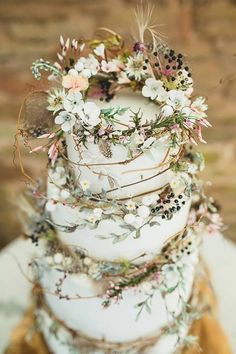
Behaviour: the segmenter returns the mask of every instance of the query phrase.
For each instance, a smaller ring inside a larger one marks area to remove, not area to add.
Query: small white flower
[[[148,196],[144,196],[142,199],[142,204],[146,206],[150,206],[152,204],[158,199],[156,195],[146,195]]]
[[[102,215],[103,211],[101,208],[95,208],[93,211],[94,216],[98,219],[100,219]]]
[[[199,112],[204,112],[208,109],[208,105],[205,102],[205,98],[203,97],[199,97],[191,104],[191,108]]]
[[[105,45],[102,43],[101,43],[94,49],[94,53],[98,56],[102,57],[103,58],[106,56],[104,55],[105,49]]]
[[[56,205],[57,205],[55,201],[52,199],[51,199],[48,201],[47,202],[45,206],[46,210],[50,212],[54,211],[56,209]]]
[[[83,262],[85,266],[89,266],[93,263],[92,262],[91,258],[87,257],[85,257],[83,261]]]
[[[53,263],[53,257],[49,256],[46,257],[46,262],[50,265],[54,264]]]
[[[161,112],[164,117],[168,117],[174,114],[174,109],[170,106],[166,105],[162,107]]]
[[[142,91],[142,95],[151,99],[152,100],[156,100],[161,102],[165,101],[167,97],[167,93],[163,87],[163,83],[162,81],[151,78],[148,78],[145,82],[145,86],[143,86]]]
[[[127,209],[130,210],[135,210],[136,209],[136,205],[134,201],[132,199],[128,200],[125,204]]]
[[[131,214],[127,214],[124,216],[124,220],[127,224],[131,224],[132,225],[135,221],[136,218],[135,215]]]
[[[61,129],[65,132],[70,132],[73,127],[74,126],[76,122],[76,118],[73,114],[66,111],[63,111],[59,113],[60,114],[56,116],[55,121],[56,124],[60,124],[61,125]]]
[[[81,57],[77,62],[74,67],[76,71],[80,73],[83,76],[89,78],[92,76],[96,75],[100,68],[100,66],[98,60],[91,54],[89,54],[89,56],[85,58],[86,57]]]
[[[84,191],[88,190],[90,186],[90,182],[87,180],[82,180],[80,183],[81,187]]]
[[[172,107],[175,111],[179,111],[184,107],[189,106],[189,100],[186,96],[186,94],[182,91],[176,90],[172,90],[168,92],[168,96],[166,102],[167,105]]]
[[[72,258],[70,257],[65,257],[64,259],[64,263],[67,267],[68,266],[72,264]]]
[[[46,108],[50,111],[52,111],[55,113],[62,109],[63,109],[63,103],[66,96],[65,90],[55,89],[55,90],[49,93],[48,100],[49,106]]]
[[[100,114],[100,110],[98,106],[95,103],[91,102],[86,102],[83,106],[83,107],[78,113],[79,116],[83,123],[89,126],[95,127],[93,126],[95,126],[101,122]]]
[[[119,71],[119,67],[117,67],[117,64],[113,61],[108,61],[108,62],[104,60],[102,60],[101,65],[101,70],[106,73]]]
[[[147,70],[144,70],[143,68],[145,63],[144,60],[143,54],[140,52],[139,52],[134,56],[132,56],[128,57],[126,67],[125,65],[125,70],[129,78],[130,77],[134,77],[135,79],[135,80],[139,81],[147,74]]]
[[[78,112],[83,104],[82,95],[80,92],[70,92],[66,97],[64,101],[64,109],[69,112],[72,113],[78,113]]]
[[[150,214],[150,208],[149,210],[148,206],[143,205],[139,207],[137,211],[138,215],[143,218],[147,218]]]
[[[70,192],[68,190],[62,189],[64,190],[61,190],[60,194],[61,198],[66,199],[70,197]]]
[[[52,172],[50,178],[51,176],[52,181],[56,184],[60,185],[64,185],[66,182],[66,175],[65,168],[61,166],[57,166]]]
[[[97,218],[94,214],[90,214],[88,217],[88,219],[87,219],[89,223],[95,224],[97,222]]]
[[[59,253],[56,253],[53,258],[55,264],[61,264],[62,263],[64,258],[63,254]]]

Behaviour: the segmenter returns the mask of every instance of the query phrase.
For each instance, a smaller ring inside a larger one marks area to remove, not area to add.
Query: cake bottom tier
[[[216,300],[211,287],[209,286],[209,282],[206,278],[202,278],[199,282],[199,295],[203,298],[207,298],[209,311],[205,313],[202,317],[194,322],[189,332],[189,335],[198,337],[198,345],[184,348],[179,352],[183,354],[195,354],[199,353],[199,347],[201,348],[203,354],[232,354],[228,341],[224,333],[215,316],[216,304]],[[52,341],[53,336],[52,335],[53,327],[43,326],[44,336],[41,332],[35,331],[32,335],[32,329],[35,324],[35,309],[31,308],[14,332],[12,336],[12,342],[5,354],[62,354],[73,353],[80,354],[80,350],[75,351],[71,351],[71,348],[66,347],[66,344],[60,343],[63,338],[58,337],[59,346]],[[165,342],[160,340],[143,354],[160,354],[177,353],[178,351],[173,343],[174,339],[167,336],[165,336]],[[87,354],[100,354],[103,352],[94,350],[86,353]],[[113,354],[120,354],[118,350],[109,353]],[[47,333],[51,333],[48,337]],[[139,354],[139,352],[134,353]]]

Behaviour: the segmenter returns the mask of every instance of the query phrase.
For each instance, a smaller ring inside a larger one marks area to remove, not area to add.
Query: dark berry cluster
[[[176,212],[178,212],[181,208],[186,202],[187,201],[183,200],[184,196],[183,194],[179,194],[177,197],[173,191],[165,196],[160,198],[157,202],[157,206],[156,207],[151,209],[152,214],[159,215],[164,219],[170,220]]]
[[[114,96],[114,94],[110,93],[110,90],[111,82],[110,82],[107,80],[101,80],[100,83],[101,90],[104,97],[101,97],[100,99],[101,101],[106,100],[104,101],[109,102]]]
[[[190,78],[191,76],[190,70],[188,66],[185,65],[184,61],[183,54],[179,53],[177,53],[172,49],[168,49],[162,58],[159,57],[158,52],[153,52],[153,56],[156,57],[156,61],[155,59],[154,65],[161,75],[164,74],[169,77],[171,81],[175,81],[177,77],[177,75],[181,76],[182,74],[181,70],[186,70],[184,71],[188,72],[187,77]],[[181,84],[185,84],[185,79],[181,80]]]

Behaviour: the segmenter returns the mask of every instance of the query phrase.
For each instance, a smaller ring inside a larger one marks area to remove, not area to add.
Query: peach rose
[[[88,79],[85,77],[81,75],[79,75],[77,71],[73,69],[71,70],[70,70],[66,76],[63,76],[62,81],[62,86],[65,88],[69,89],[70,92],[75,92],[82,91],[87,89],[89,85]]]

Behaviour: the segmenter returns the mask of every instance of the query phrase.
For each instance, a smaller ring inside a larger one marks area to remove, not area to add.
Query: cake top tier
[[[49,138],[48,155],[53,164],[60,150],[60,142],[65,134],[71,135],[75,141],[78,149],[88,143],[101,144],[104,151],[111,145],[120,144],[127,147],[131,155],[141,152],[145,149],[152,147],[156,140],[167,133],[169,137],[169,142],[171,146],[181,145],[187,142],[196,143],[197,139],[204,142],[201,135],[201,126],[211,126],[206,119],[206,112],[207,107],[202,96],[192,100],[193,82],[189,68],[185,62],[184,56],[167,47],[163,42],[154,37],[148,44],[140,41],[127,46],[122,37],[108,30],[103,38],[88,40],[74,40],[60,38],[61,51],[57,54],[59,61],[53,64],[40,59],[33,63],[32,72],[36,79],[41,79],[41,70],[50,71],[49,78],[52,84],[45,94],[44,99],[47,103],[46,108],[51,119],[54,124],[53,130],[37,129],[37,135]],[[120,100],[120,105],[114,105],[116,95],[124,98],[126,94],[137,95],[137,107],[130,106],[128,99]],[[142,110],[138,104],[139,99],[143,108],[143,100],[152,105],[153,114],[149,115],[147,110]],[[101,100],[105,104],[98,104]]]

